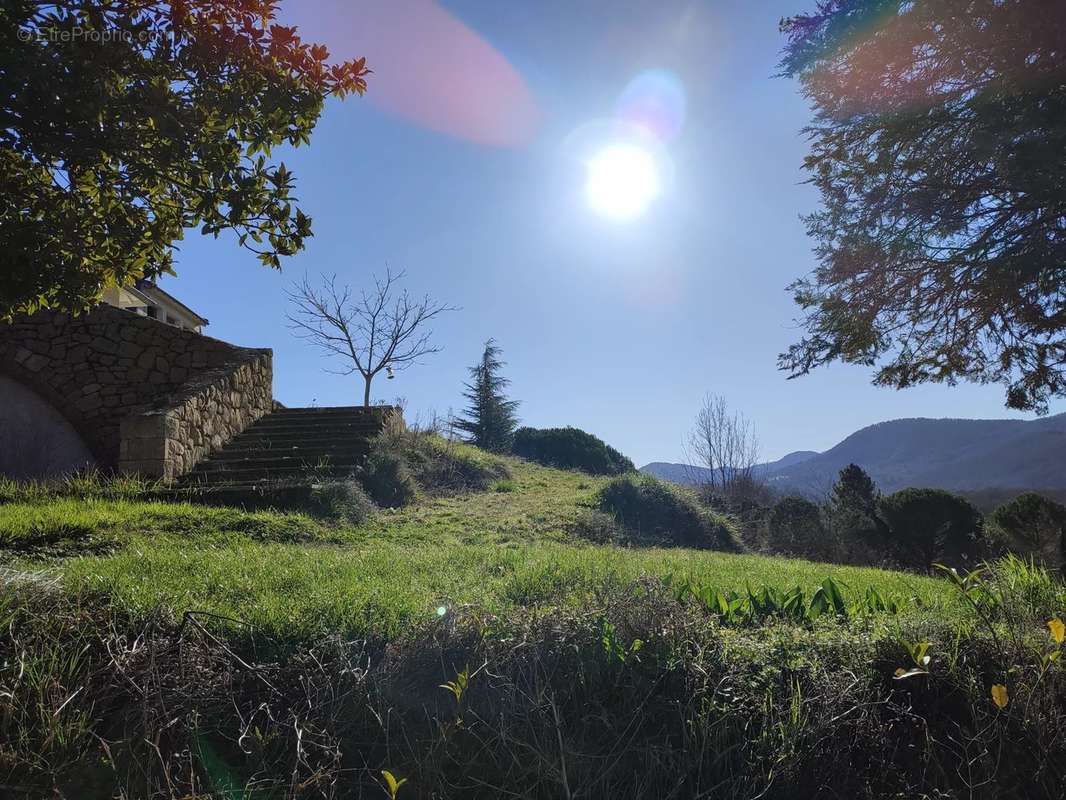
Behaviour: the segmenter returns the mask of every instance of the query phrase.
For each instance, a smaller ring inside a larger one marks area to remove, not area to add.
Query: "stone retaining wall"
[[[272,408],[272,351],[241,348],[106,305],[78,317],[46,310],[0,325],[0,372],[38,393],[66,418],[85,441],[99,465],[108,469],[124,469],[170,479],[184,473],[202,456],[225,443]]]
[[[219,449],[254,422],[273,410],[271,358],[269,354],[259,354],[237,367],[214,371],[174,398],[170,398],[166,407],[146,410],[123,419],[120,426],[121,441],[118,467],[121,472],[136,473],[171,479],[184,475],[209,453]]]

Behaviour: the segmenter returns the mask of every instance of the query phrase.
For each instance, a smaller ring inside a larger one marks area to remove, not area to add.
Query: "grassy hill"
[[[9,565],[28,570],[46,569],[70,591],[102,593],[135,617],[162,605],[178,614],[191,608],[238,619],[288,640],[336,633],[352,636],[394,636],[428,622],[442,608],[472,606],[493,613],[564,603],[579,606],[598,592],[645,576],[686,578],[722,588],[814,586],[830,575],[860,593],[872,585],[889,594],[935,604],[945,591],[942,582],[907,574],[747,555],[677,549],[630,550],[589,544],[569,535],[576,519],[607,480],[509,460],[512,477],[486,492],[426,498],[404,509],[381,509],[369,523],[357,528],[328,526],[302,514],[268,512],[248,513],[205,506],[124,499],[59,499],[0,505],[0,546]]]
[[[853,797],[959,790],[957,737],[975,748],[1009,748],[1013,762],[989,756],[968,769],[1006,796],[1050,796],[1062,763],[1061,711],[1040,699],[1060,691],[1059,665],[1040,672],[1028,651],[1048,644],[1044,621],[1062,606],[1062,590],[1040,571],[1004,564],[982,584],[988,595],[976,606],[948,581],[902,573],[682,548],[625,548],[587,543],[573,532],[607,480],[506,459],[509,474],[481,492],[422,497],[407,508],[379,511],[363,526],[328,524],[302,514],[244,511],[154,500],[137,484],[55,489],[0,486],[0,623],[0,785],[75,796],[178,794],[225,797],[390,796],[384,771],[405,783],[397,797],[599,797],[792,796],[828,791]],[[811,600],[830,576],[842,602],[817,618],[778,613],[769,601],[796,586]],[[1014,704],[1002,711],[990,701],[989,687],[1009,681]],[[753,597],[744,613],[719,613],[717,597]],[[872,591],[897,613],[863,603]],[[896,669],[919,669],[922,674],[895,681]]]

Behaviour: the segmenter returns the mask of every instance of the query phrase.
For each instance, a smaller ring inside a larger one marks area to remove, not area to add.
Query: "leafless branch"
[[[400,371],[418,362],[420,358],[440,351],[432,342],[433,334],[425,325],[441,314],[459,309],[430,299],[428,295],[416,298],[400,285],[406,273],[387,270],[384,277],[374,277],[374,289],[361,291],[357,298],[350,286],[338,284],[337,275],[323,276],[319,286],[314,285],[306,275],[286,292],[294,310],[287,316],[291,330],[332,358],[338,359],[344,366],[329,371],[344,375],[359,374],[365,381],[364,405],[369,405],[371,382],[376,375],[385,370]]]
[[[724,397],[708,393],[697,416],[696,424],[689,436],[686,448],[686,459],[706,469],[701,481],[711,489],[727,490],[735,484],[750,481],[753,477],[753,470],[759,459],[759,443],[752,424],[743,414],[731,411]]]

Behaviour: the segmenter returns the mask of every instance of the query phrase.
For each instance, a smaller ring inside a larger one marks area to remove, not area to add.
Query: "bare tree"
[[[390,375],[416,363],[419,358],[438,352],[440,348],[432,345],[432,331],[426,329],[426,324],[442,313],[458,309],[432,300],[428,295],[418,300],[398,285],[406,275],[386,270],[385,278],[374,277],[374,290],[354,293],[350,286],[338,284],[336,275],[322,277],[320,287],[313,286],[305,274],[302,281],[293,284],[286,293],[295,310],[288,315],[289,325],[296,335],[345,363],[344,368],[328,371],[343,375],[360,374],[364,381],[364,406],[369,408],[372,380],[383,371]]]
[[[685,449],[686,460],[703,468],[697,482],[714,491],[729,491],[734,487],[754,482],[754,466],[758,463],[760,451],[758,440],[751,422],[743,415],[730,409],[724,397],[719,395],[707,394],[704,399],[696,420],[696,425],[689,435]]]

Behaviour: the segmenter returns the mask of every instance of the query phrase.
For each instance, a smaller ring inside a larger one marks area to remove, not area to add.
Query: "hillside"
[[[889,492],[909,486],[935,487],[956,491],[971,491],[992,488],[1013,490],[1066,488],[1066,413],[1035,420],[900,419],[864,427],[824,453],[798,452],[772,463],[759,465],[756,472],[776,489],[820,496],[832,485],[840,469],[854,462],[871,474],[882,491]],[[641,468],[643,472],[684,483],[696,482],[692,476],[702,474],[685,465],[654,463]]]
[[[1043,722],[992,722],[986,684],[1004,675],[990,640],[948,581],[913,574],[707,550],[593,545],[574,534],[606,480],[505,459],[507,476],[484,491],[422,496],[404,509],[377,509],[363,525],[331,523],[301,514],[161,502],[136,483],[20,487],[0,482],[0,782],[28,796],[383,797],[679,797],[912,796],[955,796],[961,766],[951,738],[964,724],[982,752],[999,751],[1002,759],[967,760],[965,773],[995,786],[1022,786],[1028,797],[1051,797],[1059,783],[1038,764],[1061,762],[1064,753],[1035,693],[1058,691],[1059,669],[1045,675],[1026,665],[1011,672],[1010,691]],[[1011,635],[1038,644],[1063,597],[1045,575],[1003,567],[985,585],[993,593],[1024,579],[1028,594],[1005,618],[1025,628]],[[892,675],[918,663],[921,676],[897,685]]]
[[[628,550],[592,546],[570,535],[574,522],[606,479],[508,460],[512,478],[491,491],[423,498],[405,509],[382,509],[362,527],[327,526],[301,514],[259,512],[131,499],[48,499],[27,503],[0,503],[0,562],[53,569],[73,591],[104,591],[113,602],[137,615],[164,603],[178,614],[192,608],[251,623],[284,638],[310,638],[335,632],[353,636],[392,636],[409,632],[433,618],[436,608],[474,605],[496,613],[558,601],[580,603],[600,583],[636,580],[640,575],[682,574],[726,588],[742,589],[746,582],[784,586],[796,583],[814,585],[830,574],[862,589],[871,584],[912,594],[920,585],[928,598],[936,583],[885,571],[678,548]]]

